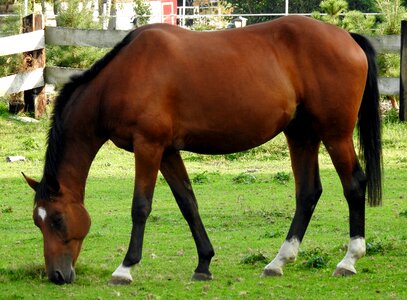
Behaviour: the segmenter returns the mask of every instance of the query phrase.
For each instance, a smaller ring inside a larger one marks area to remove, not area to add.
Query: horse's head
[[[40,229],[43,235],[44,245],[44,253],[47,275],[50,280],[57,284],[72,283],[75,278],[75,272],[74,267],[81,248],[82,243],[90,228],[90,218],[81,201],[75,200],[73,195],[64,190],[56,180],[44,180],[40,183],[28,177],[23,174],[27,182],[36,192],[35,206],[33,212],[33,217],[35,225]],[[47,193],[50,196],[41,200],[39,192],[42,188],[47,188]]]

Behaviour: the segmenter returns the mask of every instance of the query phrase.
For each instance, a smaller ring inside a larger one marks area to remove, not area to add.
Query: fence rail
[[[111,48],[126,35],[129,31],[116,30],[112,31],[104,30],[89,30],[73,29],[57,27],[46,27],[45,29],[13,36],[0,38],[0,56],[13,54],[35,50],[42,49],[47,45],[52,45],[89,46],[103,48]],[[31,71],[0,78],[0,96],[23,91],[43,86],[45,83],[60,86],[67,82],[71,76],[84,70],[79,69],[55,67],[45,67]],[[401,36],[391,35],[389,36],[382,36],[368,37],[378,53],[391,52],[401,52]],[[401,95],[400,90],[400,78],[379,78],[379,89],[381,94],[390,95]],[[405,108],[403,97],[400,97],[401,106]],[[399,117],[404,120],[405,115]]]

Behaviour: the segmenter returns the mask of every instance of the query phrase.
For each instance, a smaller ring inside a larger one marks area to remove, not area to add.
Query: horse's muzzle
[[[71,283],[74,281],[76,276],[75,271],[73,267],[72,267],[65,271],[64,271],[60,269],[56,269],[48,272],[48,277],[50,281],[54,283],[59,285]]]

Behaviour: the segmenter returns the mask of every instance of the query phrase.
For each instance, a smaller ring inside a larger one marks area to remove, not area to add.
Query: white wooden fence
[[[0,56],[13,54],[45,48],[46,45],[92,46],[102,48],[111,48],[126,35],[128,31],[85,30],[56,27],[46,27],[45,30],[40,30],[28,33],[0,38]],[[67,82],[70,76],[83,70],[78,69],[55,67],[46,67],[27,72],[0,78],[0,96],[20,92],[42,86],[46,83],[52,84],[60,86]],[[400,52],[401,46],[401,36],[378,36],[376,37],[369,37],[375,48],[378,53],[389,52]],[[400,92],[400,78],[379,78],[379,89],[382,94],[391,95],[398,95]]]

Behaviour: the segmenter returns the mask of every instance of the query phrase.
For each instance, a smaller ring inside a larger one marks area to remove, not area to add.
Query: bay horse
[[[181,150],[204,154],[224,154],[246,150],[262,144],[283,131],[288,142],[296,188],[296,211],[286,238],[275,258],[264,269],[263,276],[283,275],[283,266],[294,260],[322,190],[319,174],[318,153],[321,142],[325,145],[340,178],[349,208],[350,240],[346,255],[336,268],[334,275],[356,274],[355,264],[365,253],[365,190],[370,204],[374,206],[381,204],[381,148],[379,102],[374,50],[366,38],[306,17],[288,16],[269,22],[236,29],[213,32],[193,32],[174,26],[162,24],[148,25],[132,31],[103,58],[82,74],[72,78],[63,88],[56,100],[49,134],[42,180],[38,182],[25,176],[27,182],[35,191],[33,218],[43,235],[45,264],[48,278],[56,284],[72,283],[75,277],[74,267],[83,241],[92,223],[84,205],[85,184],[92,161],[103,144],[109,139],[118,147],[135,153],[135,182],[131,213],[132,227],[128,251],[119,267],[112,274],[111,283],[123,284],[132,282],[131,267],[140,262],[146,221],[151,211],[153,194],[158,172],[162,172],[193,235],[199,259],[192,279],[207,280],[213,278],[209,268],[214,251],[198,212],[198,205],[180,154]],[[353,141],[353,130],[358,125],[363,165],[359,164]]]

